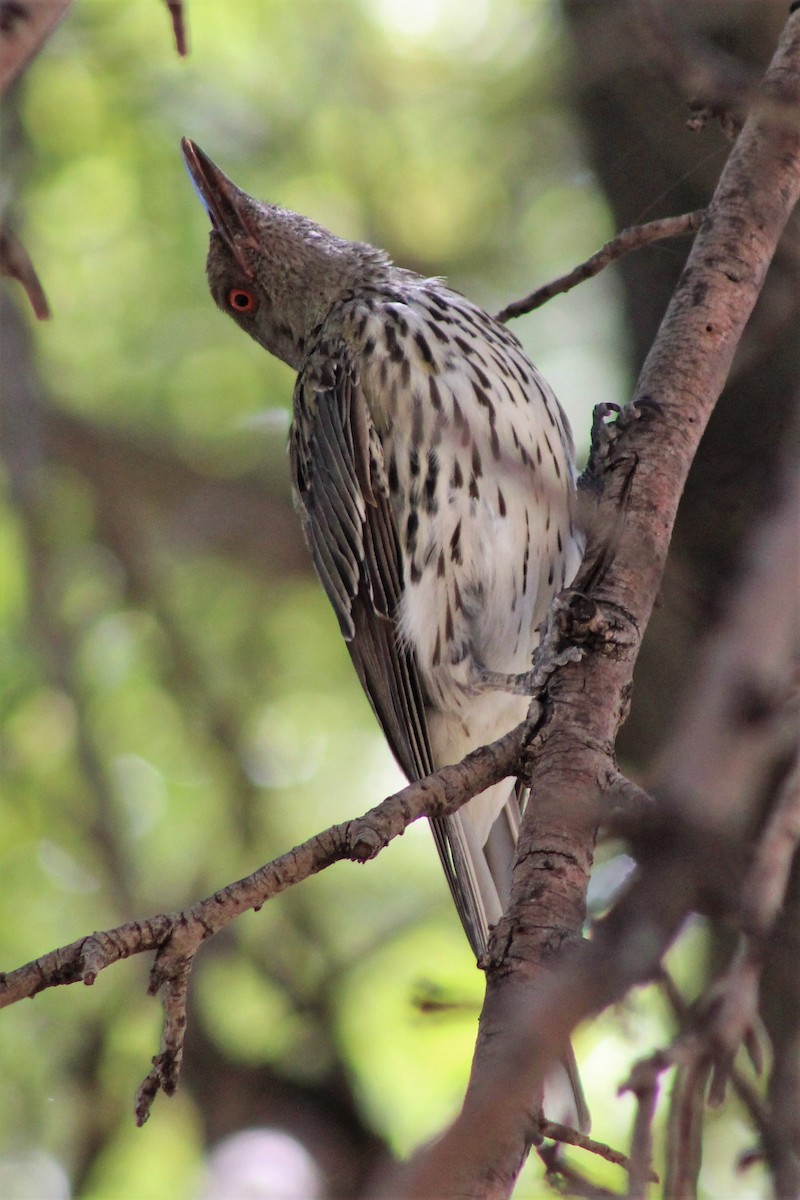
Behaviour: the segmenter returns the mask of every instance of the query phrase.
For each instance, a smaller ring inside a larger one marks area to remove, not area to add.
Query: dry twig
[[[185,13],[183,0],[165,0],[168,9],[171,17],[176,50],[180,56],[185,57],[188,53],[188,42]]]
[[[267,900],[338,861],[368,862],[419,816],[446,816],[487,786],[513,772],[528,733],[525,722],[510,733],[469,755],[462,763],[442,769],[428,779],[404,788],[361,817],[329,828],[251,874],[181,912],[156,916],[81,938],[0,977],[0,1009],[54,986],[76,983],[93,984],[100,972],[115,962],[144,952],[157,952],[148,987],[151,995],[165,989],[164,1022],[161,1050],[137,1095],[136,1114],[139,1124],[147,1118],[154,1097],[161,1088],[171,1095],[177,1084],[183,1047],[189,972],[195,955],[202,944],[243,912],[260,909]]]
[[[595,1139],[572,1128],[552,1121],[542,1120],[539,1126],[539,1133],[544,1138],[585,1150],[628,1171],[631,1169],[631,1161],[628,1156],[605,1143],[600,1142]],[[658,1176],[651,1170],[647,1170],[647,1180],[654,1182],[658,1182]]]
[[[598,275],[601,271],[627,254],[660,240],[686,235],[698,231],[705,214],[705,209],[677,216],[658,219],[643,225],[633,226],[619,233],[588,259],[564,275],[537,289],[526,297],[511,303],[495,315],[498,321],[505,322],[533,311],[553,298]]]
[[[17,280],[23,286],[36,317],[41,320],[48,319],[51,315],[45,292],[29,256],[21,242],[6,226],[0,229],[0,274]]]

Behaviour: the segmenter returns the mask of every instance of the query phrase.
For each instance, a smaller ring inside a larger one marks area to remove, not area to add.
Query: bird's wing
[[[351,356],[342,341],[330,340],[316,346],[296,381],[290,456],[295,495],[316,570],[334,608],[355,668],[391,749],[409,780],[421,779],[434,771],[425,712],[427,699],[413,653],[399,636],[396,619],[403,591],[403,572],[399,539],[391,505],[382,448]],[[431,821],[434,837],[458,912],[476,956],[485,950],[487,931],[480,864],[458,816]]]
[[[412,653],[398,638],[395,618],[403,587],[399,542],[391,508],[381,446],[347,349],[342,342],[325,342],[309,357],[296,383],[290,453],[293,481],[306,536],[317,571],[335,611],[358,675],[396,759],[409,779],[421,778],[433,771],[425,713],[425,698]]]

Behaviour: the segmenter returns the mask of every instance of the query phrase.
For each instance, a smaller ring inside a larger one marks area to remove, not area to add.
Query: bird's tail
[[[504,780],[490,788],[448,818],[431,820],[434,836],[457,909],[472,949],[479,961],[486,955],[490,927],[498,922],[510,899],[511,877],[522,809],[526,794],[519,784]],[[569,1044],[557,1067],[546,1078],[543,1109],[547,1118],[588,1133],[591,1121],[572,1048]],[[487,828],[486,812],[497,812],[499,805],[499,813]]]

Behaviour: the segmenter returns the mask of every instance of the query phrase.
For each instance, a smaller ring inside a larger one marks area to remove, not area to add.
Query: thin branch
[[[28,254],[21,242],[5,225],[0,230],[0,275],[16,279],[23,287],[36,317],[40,320],[50,319],[51,313],[44,289]]]
[[[705,1091],[712,1064],[698,1055],[690,1055],[685,1063],[678,1064],[670,1100],[666,1157],[666,1173],[664,1195],[671,1197],[679,1197],[683,1200],[694,1200],[697,1194],[697,1184],[701,1162]]]
[[[730,1082],[759,1134],[763,1139],[769,1126],[769,1118],[762,1098],[744,1073],[733,1064],[730,1071]],[[681,1036],[690,1029],[692,1022],[692,1011],[667,970],[662,967],[657,978],[657,982],[665,996],[681,1030]],[[670,1053],[675,1053],[675,1047],[680,1041],[680,1036],[673,1045]]]
[[[159,915],[76,940],[0,977],[0,1009],[49,988],[79,982],[92,985],[100,972],[115,962],[144,952],[157,951],[149,988],[152,995],[165,988],[165,1016],[161,1050],[137,1094],[136,1115],[140,1125],[146,1119],[154,1097],[162,1087],[169,1095],[176,1089],[182,1055],[189,973],[194,956],[201,945],[246,910],[259,910],[270,898],[339,861],[365,862],[375,857],[390,842],[421,816],[438,817],[449,815],[485,788],[515,772],[529,729],[525,722],[504,737],[471,753],[467,758],[399,791],[359,818],[335,825],[243,878],[181,912]]]
[[[631,1167],[631,1160],[627,1155],[572,1128],[559,1123],[546,1120],[542,1120],[539,1127],[540,1134],[544,1138],[585,1150],[628,1171]],[[658,1182],[658,1176],[650,1169],[646,1177],[653,1182]]]
[[[512,773],[528,731],[525,722],[500,739],[469,754],[461,763],[444,768],[390,796],[362,816],[332,826],[251,873],[181,912],[159,915],[86,936],[0,976],[0,1009],[52,987],[79,982],[91,985],[101,971],[117,961],[155,949],[167,956],[157,965],[165,980],[169,960],[177,957],[178,951],[193,953],[200,944],[247,910],[258,910],[271,898],[339,861],[368,862],[421,816],[442,817],[452,814],[471,797]],[[173,943],[166,954],[167,942]]]
[[[176,49],[181,58],[188,54],[188,42],[185,13],[183,0],[165,0],[171,18]]]
[[[537,289],[526,297],[511,303],[495,315],[498,321],[505,322],[533,311],[555,297],[594,277],[607,267],[627,254],[658,241],[694,233],[700,228],[706,210],[699,210],[687,214],[659,219],[642,225],[633,226],[619,233],[588,259],[564,275]]]
[[[563,1161],[557,1145],[551,1144],[536,1148],[538,1155],[545,1167],[547,1180],[559,1193],[584,1200],[602,1200],[619,1197],[619,1193],[595,1184],[569,1164]]]
[[[633,1093],[638,1102],[631,1143],[631,1151],[628,1170],[629,1176],[627,1200],[644,1200],[647,1193],[647,1184],[653,1179],[654,1173],[652,1168],[653,1152],[653,1135],[652,1128],[659,1092],[659,1075],[669,1065],[663,1058],[651,1059],[645,1064],[641,1063],[636,1064],[629,1078],[618,1090],[619,1095],[627,1090]]]
[[[142,1126],[149,1116],[153,1102],[160,1089],[168,1096],[173,1095],[177,1088],[183,1056],[184,1038],[187,1022],[187,1011],[189,979],[193,962],[193,953],[159,964],[161,953],[152,971],[149,989],[151,995],[164,988],[164,1021],[160,1053],[153,1058],[153,1067],[137,1090],[134,1108],[137,1125]]]
[[[800,757],[799,755],[779,794],[777,803],[766,824],[757,846],[754,858],[743,887],[742,927],[747,934],[760,940],[770,936],[785,899],[793,862],[800,840]]]

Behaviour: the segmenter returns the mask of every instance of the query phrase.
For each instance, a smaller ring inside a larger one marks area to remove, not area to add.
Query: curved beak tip
[[[214,213],[212,205],[213,192],[210,186],[211,181],[209,168],[215,170],[214,166],[195,143],[189,137],[182,137],[180,142],[182,154],[189,178],[194,190],[210,218],[214,221]]]
[[[243,259],[239,243],[243,237],[254,239],[247,215],[242,206],[244,195],[200,148],[189,137],[182,137],[181,148],[191,183],[214,228],[224,239],[246,275],[251,276],[252,272],[247,262]]]

